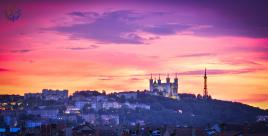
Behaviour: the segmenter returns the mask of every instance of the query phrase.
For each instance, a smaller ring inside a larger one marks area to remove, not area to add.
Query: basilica
[[[149,80],[149,84],[150,92],[155,95],[158,95],[172,98],[177,99],[179,99],[178,92],[178,82],[177,73],[174,79],[174,82],[171,82],[169,75],[167,75],[166,80],[166,82],[165,83],[161,81],[160,75],[160,73],[157,81],[156,77],[154,80],[151,73],[151,78]]]

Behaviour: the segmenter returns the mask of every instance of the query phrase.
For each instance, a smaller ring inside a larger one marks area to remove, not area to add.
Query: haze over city
[[[168,0],[164,2],[159,0],[146,2],[138,0],[139,1],[119,1],[115,2],[105,1],[82,1],[76,2],[66,1],[55,2],[51,1],[43,2],[32,1],[28,2],[15,2],[5,1],[0,4],[1,12],[13,8],[20,9],[21,16],[15,20],[11,20],[1,13],[0,24],[0,94],[18,94],[22,95],[27,92],[40,92],[43,88],[60,89],[68,89],[70,93],[80,90],[96,90],[110,92],[149,89],[148,81],[152,72],[155,79],[159,74],[164,81],[168,73],[172,79],[176,77],[174,73],[178,73],[179,86],[178,93],[187,93],[202,94],[204,69],[207,68],[208,80],[208,90],[213,98],[240,102],[265,109],[268,109],[268,33],[267,2],[261,3],[257,1],[246,1],[238,0],[234,4],[232,0],[212,2],[208,0],[202,2],[190,1],[185,2]]]

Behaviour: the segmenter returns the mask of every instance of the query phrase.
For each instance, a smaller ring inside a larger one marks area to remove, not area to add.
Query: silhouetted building
[[[88,124],[83,124],[85,125],[80,125],[74,128],[73,127],[72,134],[74,136],[96,136],[96,131],[92,126]]]

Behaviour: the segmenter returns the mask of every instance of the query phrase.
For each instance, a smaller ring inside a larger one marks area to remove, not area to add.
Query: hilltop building
[[[172,98],[176,99],[180,98],[178,96],[178,82],[177,73],[174,79],[174,82],[171,82],[170,80],[169,73],[166,78],[166,83],[162,83],[160,76],[160,73],[159,76],[158,80],[156,80],[156,77],[154,81],[151,73],[151,78],[149,80],[149,84],[150,92],[156,95],[159,95]]]
[[[57,90],[47,89],[43,89],[42,92],[42,99],[45,100],[56,100],[54,101],[60,100],[64,100],[68,99],[68,90]]]

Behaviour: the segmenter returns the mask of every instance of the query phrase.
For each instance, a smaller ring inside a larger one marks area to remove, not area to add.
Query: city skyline
[[[204,86],[204,69],[207,68],[208,86],[208,91],[212,98],[240,102],[265,109],[268,109],[268,37],[267,2],[247,1],[222,1],[214,2],[207,0],[201,2],[191,1],[174,1],[170,0],[164,1],[159,0],[146,2],[138,0],[139,1],[101,1],[55,2],[51,1],[41,2],[24,2],[2,1],[0,5],[1,12],[13,9],[19,9],[21,14],[19,18],[11,20],[1,13],[0,22],[0,94],[23,94],[27,92],[40,92],[43,88],[60,89],[68,89],[70,93],[80,90],[90,90],[123,91],[148,89],[148,81],[151,73],[155,73],[156,78],[160,73],[163,80],[168,73],[174,78],[174,73],[178,73],[179,84],[178,93],[186,93],[203,94]]]

